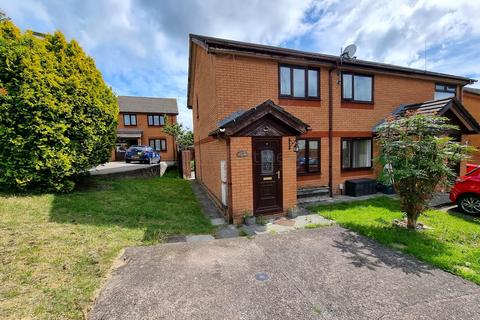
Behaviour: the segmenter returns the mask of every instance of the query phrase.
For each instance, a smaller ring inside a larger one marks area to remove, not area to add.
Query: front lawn
[[[425,215],[420,217],[419,221],[434,229],[421,231],[412,231],[392,226],[393,219],[402,219],[402,215],[398,201],[387,197],[383,197],[370,200],[313,207],[309,209],[327,218],[335,220],[338,224],[384,244],[413,255],[419,259],[474,282],[480,285],[480,218],[474,218],[459,213],[430,210]]]
[[[187,181],[166,175],[162,178],[133,180],[110,180],[92,179],[89,184],[70,194],[60,195],[51,194],[33,195],[22,195],[0,194],[0,319],[40,318],[45,319],[82,319],[97,289],[99,289],[115,258],[124,247],[151,244],[161,241],[167,236],[173,234],[200,234],[211,233],[213,228],[208,220],[204,217]]]

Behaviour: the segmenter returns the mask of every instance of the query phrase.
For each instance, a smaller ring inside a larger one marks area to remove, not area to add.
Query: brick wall
[[[478,95],[472,94],[464,91],[463,98],[463,103],[466,108],[475,119],[480,123],[480,96]],[[479,149],[480,149],[480,134],[476,134],[474,135],[468,135],[464,138],[468,141],[469,145],[471,145]],[[473,153],[471,158],[465,163],[472,163],[480,165],[480,150],[474,153]],[[464,167],[464,165],[461,166]]]
[[[195,71],[195,75],[193,79],[193,92],[191,92],[192,109],[195,149],[195,171],[196,177],[207,190],[217,206],[222,207],[221,198],[220,163],[221,160],[227,160],[227,145],[225,140],[215,140],[207,135],[216,128],[219,119],[216,101],[215,56],[209,55],[202,49],[193,44],[193,62]]]
[[[173,137],[163,132],[162,127],[156,126],[148,126],[148,119],[146,113],[136,113],[136,118],[137,126],[124,126],[124,119],[122,111],[119,115],[118,124],[118,129],[131,129],[142,130],[142,135],[141,139],[140,144],[145,145],[149,145],[149,139],[166,139],[167,143],[167,150],[159,152],[163,161],[172,161],[176,160],[176,154],[174,141]],[[176,115],[168,115],[168,121],[177,122]]]
[[[231,174],[231,203],[233,223],[238,224],[242,222],[242,219],[245,212],[253,213],[253,190],[252,167],[252,138],[248,137],[234,137],[230,139],[230,144]],[[246,151],[247,155],[246,157],[238,157],[237,154],[240,151]]]
[[[213,140],[209,142],[197,145],[195,150],[196,172],[196,177],[207,189],[218,206],[221,207],[221,190],[220,167],[220,160],[227,160],[227,148],[225,140]]]
[[[195,60],[195,66],[196,72],[193,80],[192,106],[193,116],[194,136],[195,142],[199,143],[199,140],[208,137],[208,133],[215,129],[217,126],[219,118],[217,102],[215,70],[216,68],[215,55],[209,55],[202,49],[195,45],[194,44]]]

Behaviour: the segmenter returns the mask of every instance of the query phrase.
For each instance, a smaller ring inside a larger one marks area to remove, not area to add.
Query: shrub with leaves
[[[193,132],[184,128],[182,124],[178,123],[174,123],[169,120],[168,116],[165,115],[166,123],[163,129],[164,132],[172,136],[175,140],[179,149],[182,150],[187,148],[193,146],[194,140]]]
[[[379,161],[383,168],[382,179],[387,182],[392,183],[401,200],[402,210],[407,214],[407,227],[415,230],[418,217],[428,208],[428,204],[438,187],[449,185],[456,176],[454,167],[474,149],[452,140],[448,133],[457,131],[458,127],[448,124],[448,118],[410,113],[402,117],[388,119],[379,127],[377,139],[380,151]]]
[[[60,32],[42,37],[38,37],[29,32],[22,33],[12,22],[5,20],[0,23],[0,183],[4,186],[26,190],[37,189],[59,191],[68,191],[73,188],[75,177],[94,166],[108,161],[114,143],[118,108],[116,98],[111,89],[105,83],[92,58],[87,56],[77,42],[73,41],[68,42]]]

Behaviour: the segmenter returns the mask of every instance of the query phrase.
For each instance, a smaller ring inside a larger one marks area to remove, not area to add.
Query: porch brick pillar
[[[234,224],[238,224],[242,223],[244,213],[246,212],[253,213],[253,188],[252,165],[252,137],[230,137],[230,154],[231,176],[231,210]]]
[[[289,139],[292,141],[296,138],[292,136],[293,137],[282,137],[282,167],[283,201],[283,210],[286,214],[287,210],[296,206],[297,202],[297,186],[296,163],[296,154],[293,150],[292,146],[289,151]]]

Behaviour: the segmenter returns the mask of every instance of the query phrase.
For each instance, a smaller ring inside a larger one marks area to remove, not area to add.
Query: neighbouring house
[[[176,160],[176,147],[173,137],[163,132],[162,128],[168,119],[169,122],[176,123],[178,113],[177,100],[172,98],[134,97],[132,96],[118,96],[119,111],[116,146],[112,153],[112,161],[123,161],[126,149],[132,145],[149,145],[161,155],[161,160],[173,165]]]
[[[245,214],[283,216],[287,211],[297,205],[298,200],[323,194],[336,195],[344,193],[346,180],[361,178],[376,178],[378,173],[373,160],[377,152],[374,139],[376,126],[391,113],[403,114],[407,110],[415,109],[423,113],[443,115],[449,117],[453,123],[460,125],[460,132],[451,133],[459,140],[464,140],[466,134],[477,134],[480,130],[478,123],[462,104],[463,87],[476,81],[468,78],[349,58],[195,35],[190,35],[188,94],[188,108],[192,109],[195,146],[196,177],[223,211],[226,219],[239,224]]]
[[[465,87],[463,91],[463,103],[466,108],[477,121],[480,121],[480,89],[476,88]],[[480,135],[468,135],[467,138],[469,144],[476,147],[479,151],[475,152],[472,156],[467,162],[473,164],[480,165],[480,139]]]

